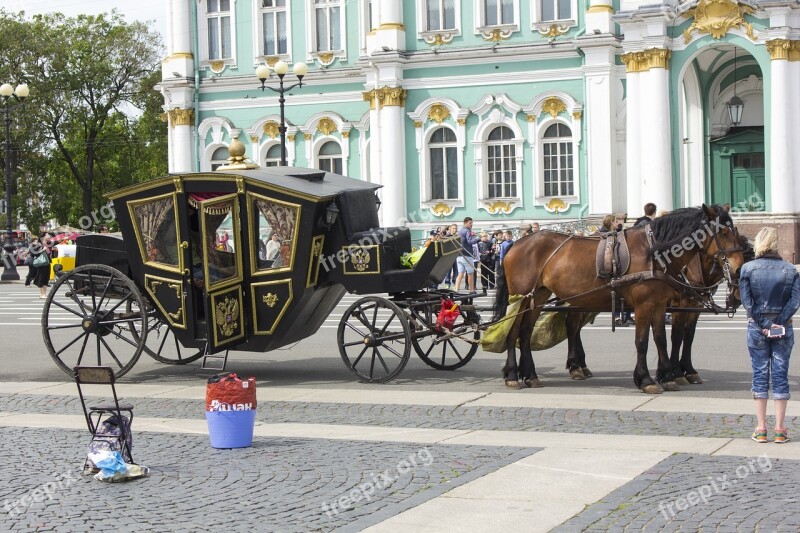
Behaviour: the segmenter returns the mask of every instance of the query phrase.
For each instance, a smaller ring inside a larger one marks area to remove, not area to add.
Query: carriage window
[[[239,245],[236,238],[239,234],[237,220],[236,198],[229,198],[220,202],[208,201],[202,203],[202,229],[204,257],[203,266],[204,270],[203,274],[206,280],[206,287],[210,288],[219,283],[239,276],[237,265],[236,255]]]
[[[145,263],[155,263],[174,268],[180,267],[180,260],[174,199],[170,196],[136,204],[131,208],[140,248]]]
[[[291,268],[293,256],[295,250],[296,228],[299,215],[299,206],[268,199],[255,199],[256,224],[257,230],[255,234],[257,241],[256,246],[258,253],[257,269],[262,270],[284,268]]]

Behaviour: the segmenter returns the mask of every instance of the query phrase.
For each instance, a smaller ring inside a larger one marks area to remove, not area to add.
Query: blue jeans
[[[772,383],[773,400],[789,400],[790,396],[788,377],[789,361],[794,341],[794,333],[791,325],[786,326],[786,335],[781,338],[769,338],[763,334],[757,324],[749,321],[747,333],[747,344],[750,355],[753,373],[752,391],[754,398],[768,398],[770,379]]]

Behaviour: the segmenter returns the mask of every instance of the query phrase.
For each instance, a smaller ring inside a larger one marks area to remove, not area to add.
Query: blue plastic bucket
[[[237,448],[248,447],[252,445],[256,410],[247,410],[245,411],[207,411],[206,416],[211,444],[212,448]]]

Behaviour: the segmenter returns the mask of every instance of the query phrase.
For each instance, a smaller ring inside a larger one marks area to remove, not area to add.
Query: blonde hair
[[[759,257],[769,252],[778,252],[778,235],[776,229],[772,227],[764,227],[757,234],[754,241],[754,245],[755,257]]]

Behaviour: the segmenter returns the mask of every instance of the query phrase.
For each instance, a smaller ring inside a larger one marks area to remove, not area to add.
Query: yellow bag
[[[538,318],[531,336],[531,350],[536,351],[546,350],[564,341],[567,337],[566,323],[567,311],[542,313]],[[522,295],[514,295],[509,298],[510,304],[503,320],[487,328],[481,341],[482,349],[487,352],[500,353],[506,352],[508,335],[515,321],[514,317],[520,312],[519,308],[522,299]],[[598,313],[589,313],[580,326],[593,322]]]

